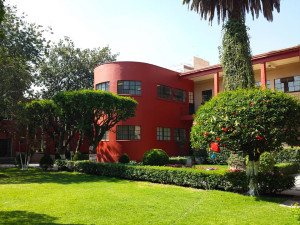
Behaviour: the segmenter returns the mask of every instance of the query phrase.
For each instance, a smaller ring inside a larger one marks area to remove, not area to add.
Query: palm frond
[[[273,11],[276,10],[280,13],[280,0],[183,0],[183,4],[188,6],[189,9],[194,11],[200,15],[201,19],[207,20],[211,23],[217,14],[218,23],[225,20],[230,17],[240,17],[245,18],[246,13],[251,13],[253,19],[258,18],[260,13],[262,12],[264,17],[269,21],[273,21]]]

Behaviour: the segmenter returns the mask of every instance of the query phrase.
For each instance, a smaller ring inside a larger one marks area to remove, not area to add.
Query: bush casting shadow
[[[11,225],[20,224],[59,224],[54,222],[54,221],[58,219],[55,217],[49,216],[45,214],[39,214],[31,212],[23,211],[10,211],[4,212],[6,211],[0,211],[0,218],[1,224],[13,224]]]
[[[28,171],[24,171],[17,168],[0,168],[0,184],[15,184],[38,183],[47,183],[70,184],[75,183],[98,182],[125,182],[118,179],[91,175],[82,174],[78,173],[62,172],[46,172],[39,169],[29,169]]]

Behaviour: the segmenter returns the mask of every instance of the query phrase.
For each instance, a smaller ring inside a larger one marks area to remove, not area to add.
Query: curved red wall
[[[117,161],[120,155],[127,153],[131,160],[135,160],[140,161],[144,153],[149,150],[155,148],[159,148],[165,150],[169,156],[188,155],[188,141],[185,146],[180,147],[174,139],[174,128],[182,128],[186,129],[187,140],[188,140],[189,130],[192,124],[192,121],[181,120],[182,112],[188,112],[188,98],[189,92],[193,92],[193,82],[188,80],[182,80],[178,77],[178,73],[173,71],[149,64],[134,62],[115,62],[97,66],[94,71],[94,88],[96,88],[96,84],[109,81],[110,85],[109,91],[117,93],[117,80],[126,80],[141,81],[141,95],[120,95],[123,96],[129,96],[133,98],[139,103],[134,117],[120,123],[117,125],[137,125],[141,126],[141,140],[116,140],[116,126],[109,132],[109,141],[104,141],[99,143],[98,152],[98,161],[107,162]],[[177,102],[173,100],[165,100],[157,98],[157,84],[165,85],[170,87],[186,90],[187,98],[185,103]],[[157,127],[166,127],[171,128],[171,141],[157,141]]]

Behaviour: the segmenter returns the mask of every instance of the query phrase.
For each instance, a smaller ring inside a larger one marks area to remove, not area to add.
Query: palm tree
[[[269,21],[273,21],[273,13],[274,9],[280,12],[280,0],[183,0],[183,4],[189,5],[190,10],[193,10],[200,14],[201,17],[212,23],[216,12],[219,24],[221,20],[226,23],[223,26],[223,36],[222,47],[220,51],[220,57],[223,70],[223,81],[225,90],[234,90],[238,88],[243,88],[254,87],[254,74],[251,61],[251,54],[248,34],[247,33],[247,28],[245,25],[245,19],[246,13],[251,13],[253,18],[257,18],[262,11],[264,16]],[[247,170],[247,174],[250,179],[248,194],[253,196],[258,194],[257,180],[258,158],[253,156],[257,154],[249,154],[249,161]]]
[[[254,75],[251,60],[251,54],[247,29],[245,25],[245,17],[247,13],[251,13],[253,18],[257,18],[262,11],[264,16],[269,21],[273,21],[273,13],[274,9],[280,12],[280,0],[183,0],[183,4],[187,4],[191,10],[193,10],[200,14],[201,19],[208,20],[211,24],[215,16],[216,13],[218,18],[218,24],[220,21],[225,22],[223,29],[223,38],[222,47],[220,53],[220,57],[224,75],[223,78],[224,88],[227,90],[234,90],[237,88],[245,88],[254,86]]]

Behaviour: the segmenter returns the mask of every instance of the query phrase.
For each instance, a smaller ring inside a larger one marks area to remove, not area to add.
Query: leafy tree
[[[50,100],[40,100],[38,101],[32,101],[26,104],[24,110],[24,123],[27,127],[27,138],[30,140],[32,147],[37,148],[44,149],[44,137],[46,133],[55,140],[55,131],[51,125],[56,122],[57,114],[58,116],[58,111],[56,105]],[[41,139],[41,145],[36,147],[36,137],[39,132]]]
[[[213,98],[198,110],[195,117],[195,124],[192,128],[191,135],[191,141],[193,149],[210,149],[217,152],[222,151],[222,147],[226,147],[236,154],[243,154],[249,156],[249,160],[247,172],[250,179],[250,189],[249,194],[253,195],[257,194],[256,178],[258,169],[259,156],[264,152],[277,151],[282,147],[282,143],[286,143],[293,146],[300,144],[300,132],[299,128],[300,120],[300,101],[290,95],[280,92],[258,89],[238,89],[235,91],[226,91]]]
[[[79,131],[81,135],[84,134],[88,138],[90,146],[93,146],[92,152],[96,153],[98,144],[104,136],[105,132],[109,130],[119,122],[127,119],[133,116],[137,105],[136,101],[128,97],[122,97],[112,93],[104,91],[85,90],[69,92],[65,91],[56,94],[53,98],[54,102],[59,102],[59,104],[62,109],[67,108],[72,113],[71,117],[74,121],[74,125],[77,131]]]
[[[0,24],[1,24],[4,18],[5,11],[4,8],[4,3],[3,5],[4,1],[5,0],[0,0]],[[4,35],[2,31],[0,31],[0,41],[2,39]]]
[[[38,76],[38,83],[43,86],[42,95],[45,98],[50,98],[60,91],[70,91],[93,88],[94,80],[94,68],[99,64],[115,61],[118,54],[112,54],[109,47],[89,49],[84,49],[76,48],[74,44],[70,38],[65,37],[64,40],[60,40],[59,43],[52,46],[48,58],[40,65],[40,72]]]
[[[254,74],[251,62],[251,53],[249,43],[249,38],[247,34],[247,29],[245,25],[245,14],[251,12],[253,19],[258,17],[262,11],[264,16],[268,21],[273,21],[273,13],[274,9],[280,12],[280,0],[259,0],[255,1],[251,0],[236,1],[232,0],[217,0],[213,1],[201,0],[183,0],[183,4],[188,4],[191,10],[193,10],[200,14],[201,18],[207,19],[211,24],[213,20],[216,12],[219,24],[221,19],[226,24],[222,27],[224,32],[222,46],[220,54],[221,62],[224,74],[223,82],[225,90],[234,90],[238,88],[243,88],[254,87]]]
[[[41,26],[31,23],[26,22],[24,16],[19,17],[16,15],[17,11],[15,7],[6,6],[4,9],[5,13],[2,21],[0,25],[0,30],[4,35],[0,43],[0,122],[4,117],[13,116],[17,110],[20,101],[24,101],[24,95],[29,93],[30,88],[33,82],[33,75],[36,70],[36,66],[41,62],[47,51],[48,43],[43,36],[44,30]]]

